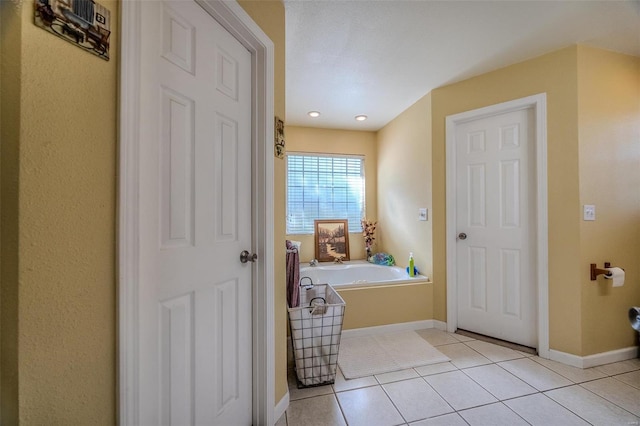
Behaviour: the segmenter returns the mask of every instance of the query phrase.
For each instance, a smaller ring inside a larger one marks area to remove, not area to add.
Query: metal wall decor
[[[285,150],[284,127],[284,124],[282,120],[275,116],[275,123],[274,130],[275,128],[274,150],[274,154],[276,158],[282,159],[284,158]]]
[[[92,0],[35,0],[35,25],[67,41],[108,61],[109,57],[110,37],[110,12],[107,8]]]

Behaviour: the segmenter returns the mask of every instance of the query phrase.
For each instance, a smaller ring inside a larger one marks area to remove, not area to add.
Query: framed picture
[[[333,261],[338,258],[342,260],[349,260],[349,245],[348,220],[344,219],[331,219],[327,220],[314,220],[315,252],[315,257],[319,262],[328,261]]]

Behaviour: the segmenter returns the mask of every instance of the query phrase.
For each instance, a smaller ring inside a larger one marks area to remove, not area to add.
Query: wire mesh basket
[[[298,387],[309,387],[334,383],[335,379],[344,314],[345,303],[341,296],[329,284],[316,284],[309,288],[300,287],[300,307],[288,308],[296,372],[298,379]]]

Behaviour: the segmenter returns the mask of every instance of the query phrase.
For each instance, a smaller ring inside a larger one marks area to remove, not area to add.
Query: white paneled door
[[[535,158],[534,117],[532,109],[523,109],[457,124],[456,129],[456,222],[457,296],[458,328],[533,347],[537,347],[537,298],[535,274]]]
[[[149,189],[140,195],[140,284],[139,407],[140,423],[147,425],[249,425],[252,421],[252,262],[240,263],[240,251],[252,249],[251,203],[251,57],[249,52],[194,1],[142,1],[141,88],[140,187]]]

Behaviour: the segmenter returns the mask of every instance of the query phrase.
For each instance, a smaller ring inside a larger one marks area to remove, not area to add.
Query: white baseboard
[[[582,357],[575,355],[550,349],[548,352],[548,359],[559,362],[568,365],[580,368],[582,368],[583,362]]]
[[[447,323],[442,321],[436,320],[432,320],[434,324],[434,328],[435,328],[442,331],[447,331]]]
[[[285,412],[289,405],[290,401],[290,396],[288,390],[283,397],[276,405],[274,408],[274,422],[277,422],[282,416]]]
[[[342,332],[342,337],[347,338],[378,334],[382,334],[394,332],[416,330],[437,327],[435,323],[441,323],[440,321],[432,320],[424,320],[418,321],[392,324],[354,329],[344,330]]]
[[[549,359],[579,368],[587,368],[635,358],[637,358],[639,348],[635,346],[615,350],[586,356],[583,357],[550,349],[549,352]]]

